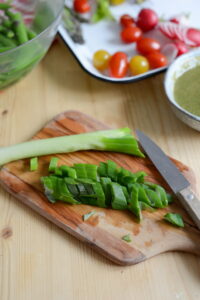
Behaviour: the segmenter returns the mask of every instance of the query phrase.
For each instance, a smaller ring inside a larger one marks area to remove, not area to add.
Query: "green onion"
[[[30,171],[36,171],[38,168],[38,158],[36,157],[32,158],[30,160]]]
[[[184,227],[184,223],[181,215],[176,213],[168,213],[164,216],[164,220],[178,227]]]
[[[52,157],[49,165],[49,172],[54,172],[57,166],[58,162],[59,159],[57,157],[53,157],[53,159]]]
[[[140,157],[144,157],[144,154],[140,150],[137,141],[130,133],[130,128],[122,128],[122,129],[99,131],[68,136],[64,136],[46,139],[42,139],[34,140],[27,142],[7,147],[0,148],[0,165],[16,160],[36,156],[49,155],[51,154],[72,152],[82,150],[93,150],[112,151],[125,153],[135,155]]]
[[[131,242],[132,240],[130,234],[128,234],[124,236],[123,235],[122,240],[123,240],[127,242]]]
[[[112,196],[111,204],[113,209],[122,210],[127,209],[127,203],[126,198],[123,191],[122,186],[117,183],[114,183],[114,182],[110,184]]]
[[[94,211],[92,211],[88,213],[83,215],[82,217],[83,221],[86,221],[92,216],[96,213],[95,209]]]
[[[152,212],[158,208],[162,208],[168,206],[168,198],[169,196],[164,189],[157,184],[145,181],[145,177],[147,174],[141,171],[134,173],[123,168],[119,168],[114,161],[100,162],[99,166],[91,164],[78,163],[70,167],[70,166],[63,165],[57,168],[57,157],[51,160],[51,165],[50,169],[53,173],[49,176],[43,177],[41,179],[45,190],[45,194],[50,202],[63,201],[72,204],[85,204],[104,208],[109,207],[119,210],[128,210],[132,212],[140,222],[142,219],[142,210],[146,210]]]
[[[128,209],[135,215],[139,222],[142,220],[141,208],[139,203],[138,198],[139,190],[137,186],[133,186],[131,193],[130,202],[128,206]]]

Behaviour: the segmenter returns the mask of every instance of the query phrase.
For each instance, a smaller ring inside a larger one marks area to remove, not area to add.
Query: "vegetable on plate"
[[[127,55],[123,52],[118,52],[111,56],[111,57],[109,61],[108,72],[109,70],[109,75],[112,77],[118,78],[122,78],[127,74],[128,68],[128,62]]]
[[[129,63],[129,67],[131,72],[133,75],[137,75],[145,73],[150,69],[149,63],[146,57],[139,55],[137,55],[132,57]]]

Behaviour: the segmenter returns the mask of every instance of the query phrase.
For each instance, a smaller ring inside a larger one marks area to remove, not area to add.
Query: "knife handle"
[[[181,202],[183,206],[193,220],[194,222],[197,226],[200,231],[200,201],[190,188],[186,188],[182,190],[176,195]]]

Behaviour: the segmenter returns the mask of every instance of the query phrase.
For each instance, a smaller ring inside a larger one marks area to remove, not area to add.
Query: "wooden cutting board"
[[[43,193],[39,178],[48,174],[48,166],[51,156],[44,156],[39,158],[39,170],[35,172],[29,172],[29,160],[22,160],[8,164],[1,169],[0,174],[0,183],[8,192],[21,201],[58,226],[87,244],[117,264],[126,265],[136,264],[160,253],[176,250],[190,252],[200,255],[200,232],[186,213],[178,203],[175,203],[169,207],[164,209],[160,209],[152,213],[145,211],[143,213],[144,218],[141,224],[137,223],[133,215],[129,212],[98,208],[85,205],[69,205],[61,203],[52,204],[48,202]],[[58,155],[60,164],[72,165],[74,163],[92,163],[97,164],[108,159],[114,160],[117,164],[133,171],[143,170],[148,173],[148,177],[149,181],[157,182],[170,191],[168,187],[148,158],[143,159],[123,154],[105,152],[89,151],[83,151],[64,155]],[[76,111],[68,111],[59,115],[34,136],[34,139],[40,139],[104,129],[108,127],[88,116]],[[184,218],[185,224],[185,229],[180,229],[169,225],[162,220],[163,216],[169,211],[181,213]],[[190,169],[181,163],[173,159],[179,169],[190,181],[194,188],[194,177]],[[93,210],[97,213],[84,223],[81,216]],[[132,239],[132,243],[127,243],[121,239],[125,234],[130,234]]]

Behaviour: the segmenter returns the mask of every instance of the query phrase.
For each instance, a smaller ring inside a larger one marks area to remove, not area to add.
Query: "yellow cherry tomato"
[[[107,69],[110,58],[110,54],[107,51],[103,50],[99,50],[95,52],[93,56],[93,63],[94,67],[101,71],[105,70]]]
[[[110,0],[110,3],[113,5],[119,5],[123,3],[124,2],[126,1],[124,0]]]
[[[132,57],[129,64],[130,70],[133,75],[137,75],[147,72],[150,68],[148,60],[143,56],[138,55],[133,57]]]

